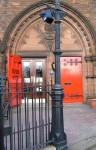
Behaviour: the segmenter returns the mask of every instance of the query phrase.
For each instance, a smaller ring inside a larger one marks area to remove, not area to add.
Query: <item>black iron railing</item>
[[[1,148],[5,150],[32,150],[36,150],[41,148],[52,142],[49,137],[50,133],[51,125],[51,116],[52,118],[51,109],[51,88],[52,86],[47,84],[37,85],[38,84],[33,85],[32,83],[24,84],[17,81],[16,81],[14,86],[14,83],[7,84],[7,86],[1,82],[0,89],[3,87],[7,87],[2,90],[4,91],[0,90],[0,101],[4,104],[0,106],[0,113],[1,111],[0,120],[1,123],[0,130],[3,129],[1,138],[2,138]],[[6,100],[3,96],[3,94],[6,95]]]

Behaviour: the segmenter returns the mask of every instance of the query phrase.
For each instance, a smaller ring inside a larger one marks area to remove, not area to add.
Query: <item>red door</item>
[[[9,98],[12,99],[13,99],[12,102],[12,106],[16,106],[16,105],[21,103],[21,94],[18,94],[16,97],[16,94],[19,90],[19,92],[21,91],[22,77],[22,68],[21,61],[21,57],[18,56],[13,54],[7,54],[8,63],[6,64],[8,65],[7,68],[8,70],[7,71],[8,75],[7,73],[8,79],[8,84],[10,89],[12,93],[13,94],[9,94]]]
[[[64,96],[63,102],[69,103],[78,102],[82,102],[83,98],[82,93],[82,69],[81,62],[82,64],[81,57],[62,57],[60,58],[61,70],[61,84],[64,89],[64,93],[65,97]]]

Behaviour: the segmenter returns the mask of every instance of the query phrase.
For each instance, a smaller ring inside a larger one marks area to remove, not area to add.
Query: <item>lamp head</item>
[[[50,24],[52,23],[54,19],[53,18],[51,12],[48,10],[42,10],[40,14],[40,15],[44,22],[46,22]]]
[[[50,70],[49,73],[50,77],[52,78],[54,74],[53,70]]]

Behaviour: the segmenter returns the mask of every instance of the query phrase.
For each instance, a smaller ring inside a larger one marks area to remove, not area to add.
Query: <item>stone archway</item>
[[[15,49],[16,41],[28,27],[30,27],[30,24],[34,24],[34,22],[39,20],[40,21],[41,19],[39,15],[39,14],[41,10],[46,8],[46,4],[45,6],[42,2],[38,2],[31,5],[19,14],[13,19],[5,33],[3,41],[4,43],[4,51],[11,51],[13,47],[13,49]],[[90,55],[90,51],[93,55],[95,52],[94,50],[95,46],[95,37],[93,29],[89,24],[87,20],[79,13],[68,5],[66,3],[62,2],[61,1],[61,6],[63,11],[67,12],[69,15],[70,16],[65,17],[63,21],[64,21],[65,25],[66,24],[75,30],[78,34],[80,39],[82,40],[83,46],[84,47],[86,48],[86,55],[88,54],[88,50]],[[47,0],[47,2],[53,5],[54,5],[54,2],[52,1]]]
[[[47,24],[43,23],[39,15],[39,14],[42,9],[46,9],[46,5],[42,4],[41,1],[31,5],[19,14],[14,19],[10,24],[4,36],[2,48],[5,56],[7,52],[9,52],[17,54],[22,55],[22,52],[27,51],[31,52],[31,50],[36,52],[36,50],[40,52],[46,53],[47,56],[52,55],[52,51],[54,48],[54,36],[55,32],[54,28],[54,24],[53,24],[49,26]],[[61,6],[63,11],[67,12],[69,15],[62,20],[61,25],[61,49],[65,51],[66,51],[66,55],[68,55],[68,50],[73,50],[76,55],[78,55],[82,56],[83,70],[83,82],[84,96],[86,100],[88,93],[88,87],[91,83],[90,79],[85,77],[87,76],[87,73],[89,77],[90,71],[87,70],[91,67],[92,69],[92,64],[96,63],[94,61],[95,57],[94,56],[96,53],[95,49],[96,49],[95,45],[95,41],[96,37],[95,37],[93,29],[89,24],[87,20],[79,13],[64,2],[61,2]],[[47,0],[47,2],[54,6],[54,2]],[[68,40],[69,38],[71,42],[67,43],[66,34],[68,35]],[[48,61],[51,63],[52,56],[49,58],[48,56]],[[86,87],[85,84],[87,83],[86,78],[88,81],[88,85]],[[92,91],[89,95],[89,97],[93,95]],[[35,44],[31,44],[32,40]],[[93,76],[93,73],[95,77],[94,72],[91,72]],[[91,78],[93,83],[94,82],[93,78]],[[77,49],[79,53],[75,52]],[[35,41],[34,38],[35,38],[37,39]],[[70,47],[67,46],[71,45],[70,46]],[[30,54],[33,55],[33,54],[34,53]],[[87,60],[88,63],[86,63]],[[85,60],[86,57],[86,61]]]

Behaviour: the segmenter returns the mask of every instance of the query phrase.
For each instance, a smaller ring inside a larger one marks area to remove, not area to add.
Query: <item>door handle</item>
[[[71,85],[71,82],[66,82],[63,84],[67,85]]]

